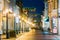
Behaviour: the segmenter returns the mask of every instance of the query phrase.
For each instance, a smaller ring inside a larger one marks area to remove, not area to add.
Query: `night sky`
[[[36,12],[34,13],[42,13],[42,12],[44,9],[44,0],[22,0],[23,4],[23,7],[27,7],[31,8],[29,7],[36,8]]]

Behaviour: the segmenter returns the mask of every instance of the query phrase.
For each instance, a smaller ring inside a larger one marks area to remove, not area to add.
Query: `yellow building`
[[[52,20],[53,16],[55,18],[57,18],[58,14],[57,12],[58,6],[57,7],[58,3],[57,1],[59,0],[48,0],[48,13],[50,25],[51,33],[52,31]],[[56,19],[56,21],[57,21],[57,20]]]

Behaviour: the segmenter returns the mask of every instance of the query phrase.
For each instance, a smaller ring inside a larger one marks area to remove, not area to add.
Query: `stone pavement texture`
[[[10,39],[6,39],[6,35],[1,35],[1,40],[16,40],[16,38],[14,37],[8,38]]]
[[[29,32],[24,34],[16,39],[17,40],[60,40],[60,36],[54,35],[44,35],[40,33],[42,32],[38,31],[35,31],[33,30]]]
[[[2,35],[2,40],[60,40],[60,36],[56,35],[46,35],[42,34],[42,32],[38,30],[31,30],[30,32],[26,32],[22,34],[17,35],[17,37],[15,39],[14,37],[12,38],[6,39],[6,36],[4,35]]]
[[[16,38],[14,37],[10,37],[9,39],[6,39],[6,35],[5,34],[1,35],[1,40],[17,40],[15,39],[21,36],[21,35],[25,33],[19,33],[19,34],[16,35]]]

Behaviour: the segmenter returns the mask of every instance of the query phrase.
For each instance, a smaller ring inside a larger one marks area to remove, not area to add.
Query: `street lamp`
[[[8,12],[9,12],[7,8],[3,13],[6,15],[6,38],[8,39],[9,38],[8,27]]]
[[[17,33],[18,34],[20,30],[20,26],[19,23],[20,19],[20,15],[18,15],[15,13],[13,14],[14,18],[14,25],[15,33]]]
[[[6,15],[6,38],[8,39],[9,38],[8,27],[8,12]]]
[[[8,25],[8,16],[9,10],[6,10],[6,38],[8,39],[9,38],[9,34]]]
[[[8,13],[10,13],[12,11],[7,9],[5,12],[6,14],[6,38],[8,39],[9,38],[9,34],[8,25]]]
[[[15,37],[17,32],[16,29],[16,15],[17,17],[16,13],[13,13],[14,19],[14,27]]]
[[[17,32],[16,21],[17,20],[16,17],[17,16],[15,12],[13,15],[14,17],[14,26],[15,34],[19,33]]]

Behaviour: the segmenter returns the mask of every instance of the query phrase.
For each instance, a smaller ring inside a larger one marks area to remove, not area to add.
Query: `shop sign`
[[[58,18],[58,35],[60,35],[60,18]]]
[[[52,23],[53,33],[57,33],[57,18],[52,18]]]
[[[4,6],[4,4],[3,0],[0,0],[0,11],[2,11]]]

